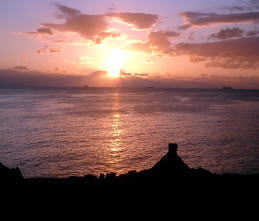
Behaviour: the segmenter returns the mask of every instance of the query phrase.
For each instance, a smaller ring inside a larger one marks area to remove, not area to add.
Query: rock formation
[[[169,143],[168,153],[150,169],[139,171],[141,172],[134,171],[130,171],[126,174],[122,174],[118,176],[114,173],[102,174],[98,177],[89,174],[83,177],[55,178],[36,178],[24,179],[21,173],[19,168],[10,169],[0,163],[0,183],[13,183],[36,184],[83,184],[90,188],[97,188],[111,186],[115,187],[128,186],[145,186],[159,184],[168,184],[185,183],[186,180],[198,181],[200,183],[206,180],[211,180],[216,181],[224,179],[225,180],[237,180],[241,177],[249,177],[258,180],[258,174],[252,175],[232,175],[234,174],[222,175],[214,174],[202,168],[194,169],[185,164],[181,158],[177,154],[178,145]]]

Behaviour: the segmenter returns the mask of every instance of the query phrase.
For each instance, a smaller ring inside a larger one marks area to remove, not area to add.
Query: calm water
[[[259,91],[226,90],[142,89],[90,89],[83,90],[0,90],[0,162],[11,167],[20,167],[25,177],[37,177],[41,176],[64,177],[75,175],[96,174],[107,172],[114,172],[121,173],[131,170],[141,170],[151,166],[167,152],[167,143],[174,142],[180,144],[179,153],[186,162],[192,167],[202,167],[218,173],[254,173],[259,171]]]

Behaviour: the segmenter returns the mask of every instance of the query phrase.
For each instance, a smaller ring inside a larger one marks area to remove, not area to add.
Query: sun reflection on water
[[[116,152],[121,150],[121,143],[122,145],[121,139],[122,129],[119,128],[121,127],[120,114],[118,113],[114,113],[112,117],[112,139],[110,147],[110,149],[112,152]]]
[[[110,158],[109,160],[111,164],[116,167],[117,164],[121,159],[120,155],[123,148],[122,143],[122,139],[121,137],[123,132],[122,127],[121,117],[120,110],[120,93],[115,93],[113,94],[112,109],[111,129],[111,141],[109,147]]]

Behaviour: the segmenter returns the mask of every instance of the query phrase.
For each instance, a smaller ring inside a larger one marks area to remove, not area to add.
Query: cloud
[[[188,35],[188,40],[192,41],[195,40],[194,33],[193,32]]]
[[[85,78],[82,76],[77,76],[67,75],[59,73],[55,74],[48,74],[37,71],[23,71],[23,72],[15,70],[6,70],[2,69],[1,71],[0,69],[0,87],[9,88],[21,88],[26,87],[24,88],[30,87],[34,88],[43,87],[49,87],[70,86],[78,86],[84,84]]]
[[[209,38],[210,39],[225,40],[225,39],[234,38],[242,37],[244,32],[245,31],[239,28],[225,28],[227,29],[222,29],[216,33],[211,34]]]
[[[113,33],[109,31],[109,26],[107,21],[107,17],[104,15],[97,15],[83,14],[78,10],[64,6],[59,4],[55,4],[55,5],[58,9],[60,14],[56,17],[60,18],[65,19],[65,22],[61,24],[49,23],[41,24],[45,27],[53,29],[60,32],[72,32],[80,34],[82,37],[95,43],[96,44],[100,44],[104,39],[109,38],[114,38],[120,36],[120,34],[118,33]]]
[[[68,7],[58,3],[54,3],[55,6],[57,7],[61,14],[58,14],[57,17],[60,18],[67,18],[76,16],[82,13],[79,10]]]
[[[240,76],[233,77],[212,76],[203,77],[205,76],[187,77],[165,77],[142,74],[136,75],[132,77],[125,77],[116,79],[110,78],[106,78],[107,72],[103,71],[97,71],[84,76],[82,75],[58,73],[47,74],[39,71],[25,71],[23,72],[15,70],[5,69],[0,69],[0,88],[37,88],[60,87],[81,87],[85,85],[101,87],[107,86],[136,87],[147,87],[151,86],[156,87],[195,88],[220,88],[224,85],[230,85],[235,88],[259,88],[259,79],[257,76],[245,77],[238,77]],[[146,77],[144,79],[140,76]]]
[[[23,34],[38,35],[53,35],[53,33],[51,29],[50,28],[42,27],[40,28],[39,28],[34,32],[25,32],[20,34]]]
[[[137,29],[149,29],[158,22],[158,15],[143,13],[118,13],[94,14],[85,14],[76,9],[65,6],[61,4],[54,4],[58,11],[55,17],[64,21],[60,23],[43,23],[40,28],[33,32],[27,32],[27,34],[42,35],[53,35],[53,31],[61,32],[74,33],[81,35],[84,39],[88,41],[87,45],[91,45],[100,44],[106,39],[111,38],[116,38],[122,35],[121,34],[111,29],[109,21],[113,20],[128,24],[133,26]]]
[[[36,32],[39,34],[43,34],[52,35],[53,33],[51,29],[49,28],[45,28],[41,27],[43,28],[38,28]]]
[[[49,73],[44,73],[40,71],[25,70],[21,72],[20,70],[8,69],[0,69],[0,88],[28,88],[51,87],[81,87],[86,84],[93,86],[101,86],[101,85],[105,86],[104,76],[108,73],[104,71],[98,71],[91,73],[87,75],[79,75],[71,73],[72,74],[57,73],[60,69],[55,68],[56,73]]]
[[[222,9],[228,10],[231,11],[251,11],[259,9],[259,1],[257,0],[247,0],[249,1],[244,1],[239,4],[240,5],[235,5],[222,7]]]
[[[122,70],[120,74],[121,77],[131,78],[135,78],[139,76],[142,77],[146,77],[151,75],[147,73],[137,73],[127,72]]]
[[[161,55],[170,54],[172,51],[171,43],[169,39],[172,38],[181,36],[179,35],[181,34],[172,31],[168,31],[160,30],[161,31],[156,31],[149,33],[148,38],[148,40],[146,41],[130,44],[127,49],[129,50],[142,51],[148,53],[153,53],[157,55]]]
[[[144,64],[148,64],[149,65],[154,64],[154,61],[150,59],[146,60],[143,61]]]
[[[95,14],[82,14],[79,10],[75,9],[56,3],[55,6],[58,10],[56,17],[59,19],[63,19],[65,21],[62,23],[44,23],[41,28],[39,28],[34,32],[28,32],[28,34],[39,34],[52,35],[54,30],[60,32],[65,32],[76,33],[80,35],[85,39],[91,42],[92,45],[97,44],[101,44],[103,40],[110,38],[115,38],[121,36],[121,34],[116,32],[111,31],[109,21],[112,19],[131,25],[138,29],[146,29],[150,28],[158,22],[158,15],[142,13],[117,13]]]
[[[26,71],[31,70],[27,67],[25,66],[16,66],[9,69],[20,71]]]
[[[144,74],[139,74],[139,77],[135,76],[113,79],[115,78],[107,78],[107,71],[98,71],[92,72],[86,75],[78,75],[71,73],[72,74],[56,73],[48,74],[38,71],[20,71],[8,69],[0,69],[0,88],[35,88],[58,87],[83,87],[83,85],[93,86],[97,87],[101,87],[126,86],[134,87],[139,86],[146,86],[150,85],[150,81],[140,77],[141,76],[148,76]],[[56,71],[60,71],[57,68]]]
[[[72,40],[52,40],[54,41],[50,41],[50,43],[60,44],[69,45],[86,46],[93,46],[96,45],[92,43],[94,42],[90,42],[87,40],[80,40],[76,41]]]
[[[230,69],[255,69],[259,68],[259,37],[252,38],[244,38],[227,40],[212,42],[195,44],[185,43],[181,43],[176,45],[174,49],[176,56],[185,55],[189,56],[191,62],[206,62],[206,67],[218,67]]]
[[[109,13],[106,15],[112,18],[118,19],[118,20],[130,25],[133,25],[135,28],[140,29],[148,29],[150,28],[158,22],[159,16],[154,14],[138,13]]]
[[[48,54],[59,53],[63,50],[62,49],[61,47],[50,47],[47,45],[44,46],[44,47],[37,50],[36,51],[37,54]]]
[[[192,12],[188,11],[190,12],[184,12],[180,14],[183,18],[185,22],[185,24],[180,26],[180,29],[186,29],[199,27],[206,26],[224,24],[243,24],[241,23],[258,24],[259,22],[259,12],[247,12],[243,13],[227,14],[206,13],[204,13]]]
[[[145,77],[150,76],[150,74],[146,73],[134,73],[134,76],[140,76]]]
[[[246,32],[246,36],[249,37],[255,37],[259,35],[259,30],[255,29],[253,30],[249,30],[251,31]]]
[[[172,54],[177,56],[184,55],[189,56],[191,62],[195,63],[198,62],[204,62],[206,67],[218,67],[228,69],[259,69],[259,56],[258,52],[259,48],[259,31],[256,29],[250,31],[246,31],[238,27],[220,29],[218,32],[210,34],[207,40],[218,40],[213,42],[193,43],[181,43],[176,45]],[[203,27],[208,27],[213,25],[236,24],[259,24],[259,0],[249,0],[237,5],[224,8],[232,11],[227,13],[205,13],[189,11],[180,14],[184,20],[184,24],[180,26],[180,29],[187,29]],[[239,13],[233,13],[233,11],[239,11]]]

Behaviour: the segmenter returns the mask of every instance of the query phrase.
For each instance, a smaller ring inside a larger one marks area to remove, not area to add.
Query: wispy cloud
[[[21,65],[19,66],[12,67],[9,69],[13,70],[20,71],[29,71],[30,70],[27,66],[23,66]]]
[[[36,51],[37,54],[48,54],[59,53],[63,50],[61,49],[63,48],[59,47],[54,46],[56,47],[50,47],[47,45],[44,46],[44,47],[37,50]]]
[[[225,40],[231,38],[238,38],[242,37],[245,31],[243,29],[237,28],[225,28],[227,29],[222,29],[216,33],[211,34],[209,37],[209,39]]]
[[[245,23],[254,24],[258,24],[259,22],[259,12],[250,12],[240,13],[226,14],[206,13],[202,13],[187,11],[189,12],[183,12],[180,14],[183,18],[185,22],[186,23],[182,25],[181,24],[180,29],[185,29],[201,27],[213,25],[226,24],[241,24]]]
[[[35,32],[24,32],[24,34],[39,35],[53,35],[53,31],[49,28],[41,27],[42,28],[38,28]]]
[[[259,1],[257,0],[246,0],[248,1],[244,1],[237,3],[239,4],[227,6],[222,7],[223,10],[236,11],[251,11],[258,10],[259,8]]]
[[[150,28],[158,22],[159,16],[154,14],[140,13],[109,13],[106,15],[112,18],[118,19],[118,20],[130,25],[133,25],[135,28],[140,29],[148,29]]]

